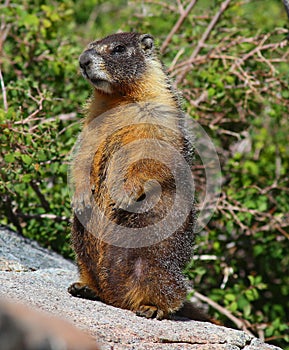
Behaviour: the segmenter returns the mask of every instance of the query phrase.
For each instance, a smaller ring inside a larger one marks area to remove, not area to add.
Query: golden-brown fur
[[[132,310],[141,316],[162,318],[167,317],[181,308],[186,297],[186,287],[181,271],[191,256],[193,240],[194,211],[192,207],[185,219],[171,234],[162,236],[164,230],[152,231],[153,244],[144,245],[142,240],[147,237],[139,237],[141,243],[138,246],[137,237],[132,241],[126,241],[124,231],[119,228],[124,227],[138,229],[156,224],[167,217],[174,205],[176,186],[172,169],[177,161],[171,148],[175,149],[185,160],[189,152],[183,129],[182,115],[177,98],[173,92],[162,66],[155,53],[152,36],[133,33],[121,33],[92,43],[79,59],[83,74],[94,86],[93,96],[90,102],[80,139],[76,148],[71,170],[71,180],[75,190],[73,200],[74,218],[72,232],[72,240],[80,272],[80,282],[72,285],[69,289],[70,293],[76,296],[96,298],[115,306]],[[154,197],[161,186],[161,194],[156,205],[145,212],[136,213],[128,209],[140,202],[146,196]],[[182,215],[182,208],[173,209],[173,222]],[[156,144],[161,159],[152,159],[151,154]],[[178,171],[182,172],[182,163],[176,165]],[[123,68],[128,60],[127,75]],[[96,207],[101,213],[95,214]],[[187,190],[182,193],[185,198]],[[163,229],[167,229],[164,222]]]

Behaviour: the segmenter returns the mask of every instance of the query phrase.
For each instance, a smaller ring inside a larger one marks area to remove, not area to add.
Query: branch
[[[275,44],[263,45],[269,37],[271,35],[265,35],[261,40],[261,42],[253,49],[242,57],[242,58],[235,61],[234,65],[232,65],[231,70],[234,70],[236,66],[240,66],[240,65],[251,57],[255,55],[258,51],[270,48],[271,47],[277,45]]]
[[[26,118],[23,120],[17,121],[14,123],[15,125],[22,124],[20,125],[25,124],[30,122],[33,120],[35,121],[36,119],[32,119],[43,110],[43,103],[45,100],[45,98],[41,92],[37,89],[38,95],[39,93],[40,98],[38,101],[37,98],[33,97],[30,92],[26,94],[28,95],[27,96],[31,98],[33,101],[37,103],[38,107],[37,109]]]
[[[192,63],[196,57],[199,53],[201,49],[204,45],[205,41],[208,39],[211,32],[216,25],[224,11],[226,10],[229,5],[231,1],[232,0],[225,0],[221,5],[219,10],[212,19],[204,33],[199,41],[197,46],[190,57],[186,66],[180,74],[176,80],[176,84],[178,84],[182,81],[189,70]]]
[[[76,120],[77,120],[77,114],[76,112],[73,112],[69,113],[57,115],[43,120],[42,120],[40,124],[48,123],[49,122],[53,122],[57,120],[65,121]]]
[[[16,228],[18,232],[22,237],[23,235],[23,233],[21,225],[17,216],[14,212],[12,208],[13,208],[13,206],[11,198],[6,194],[5,193],[2,199],[2,200],[5,204],[5,209],[8,220],[8,222],[11,222]]]
[[[2,92],[3,98],[4,111],[7,112],[8,110],[8,105],[7,101],[6,88],[4,82],[2,72],[0,67],[0,79]]]
[[[145,3],[150,4],[158,5],[162,7],[167,9],[172,12],[176,12],[176,8],[170,4],[166,1],[149,0],[146,0]]]
[[[25,214],[20,212],[16,212],[16,215],[22,218],[29,219],[48,219],[53,220],[57,222],[64,222],[62,221],[70,222],[70,218],[69,218],[65,216],[58,216],[54,214]]]
[[[2,52],[4,43],[8,35],[10,28],[11,28],[11,24],[6,24],[4,15],[1,16],[0,35],[0,57],[2,56]],[[1,68],[2,61],[1,63],[0,61],[0,80],[3,98],[4,111],[6,112],[8,111],[8,107],[6,90],[2,73]],[[10,0],[6,0],[4,4],[4,7],[8,7],[9,6]]]
[[[37,195],[40,201],[42,206],[46,211],[50,211],[50,205],[48,201],[47,201],[45,197],[40,190],[39,186],[38,185],[35,181],[31,181],[30,184],[33,189]]]
[[[196,291],[194,291],[194,296],[198,299],[206,303],[219,312],[224,315],[234,323],[237,327],[238,328],[242,330],[248,334],[252,336],[255,336],[247,329],[252,327],[250,323],[244,319],[240,319],[234,316],[230,311],[223,307],[218,304],[209,298],[203,295]]]
[[[161,47],[160,52],[163,53],[166,48],[171,40],[173,36],[179,29],[196,3],[198,1],[196,0],[192,0],[187,7],[184,12],[181,13],[181,15],[176,23],[169,34],[168,35]]]

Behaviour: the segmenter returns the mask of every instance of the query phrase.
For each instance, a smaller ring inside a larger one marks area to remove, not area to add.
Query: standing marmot
[[[82,75],[93,85],[93,97],[89,104],[87,117],[77,145],[71,168],[71,181],[74,187],[73,207],[74,213],[72,240],[80,272],[80,281],[70,286],[69,291],[72,295],[87,298],[96,298],[111,305],[132,310],[141,316],[160,319],[167,317],[181,308],[187,295],[182,270],[191,257],[193,241],[194,214],[192,177],[187,162],[190,158],[191,148],[184,131],[184,117],[175,94],[161,64],[156,55],[152,35],[136,33],[121,33],[109,36],[99,41],[92,42],[79,58]]]

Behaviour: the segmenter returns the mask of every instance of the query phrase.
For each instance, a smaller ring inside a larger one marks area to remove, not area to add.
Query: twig
[[[177,62],[180,57],[184,52],[185,51],[184,48],[181,48],[176,55],[173,60],[168,70],[168,72],[172,71]]]
[[[241,229],[248,234],[252,235],[257,232],[262,231],[267,231],[278,230],[285,238],[289,239],[289,234],[282,228],[287,228],[289,225],[289,220],[287,221],[285,215],[285,219],[273,216],[271,213],[261,212],[255,209],[250,209],[246,208],[236,201],[234,201],[235,205],[232,204],[224,198],[222,198],[219,203],[217,208],[223,215],[228,216],[228,212],[234,219]],[[262,222],[268,221],[270,222],[262,226],[257,225],[256,227],[249,228],[243,224],[235,213],[235,212],[248,213],[255,217],[255,221]],[[271,188],[277,188],[276,186]]]
[[[260,59],[260,60],[257,61],[265,62],[269,67],[271,71],[271,72],[273,75],[276,74],[276,70],[274,66],[271,64],[270,60],[266,59],[262,54],[260,50],[257,53],[257,54]]]
[[[5,193],[2,199],[2,200],[5,204],[4,206],[8,220],[8,222],[11,222],[16,228],[18,232],[22,237],[23,235],[23,233],[21,225],[18,218],[15,214],[13,210],[13,206],[11,198],[6,194]]]
[[[14,123],[15,125],[22,124],[22,125],[30,122],[33,120],[35,121],[37,119],[33,119],[35,116],[43,110],[43,103],[45,100],[45,98],[37,88],[37,91],[40,96],[40,99],[38,100],[33,96],[29,93],[26,95],[29,97],[38,104],[38,108],[26,118],[23,120],[17,121]]]
[[[16,215],[22,218],[29,219],[48,219],[53,220],[57,222],[61,222],[65,221],[68,222],[70,221],[70,218],[65,216],[58,216],[54,214],[26,214],[18,212],[16,212]]]
[[[276,229],[289,240],[289,235],[286,231],[281,228],[283,227],[277,226],[276,225]]]
[[[191,104],[195,107],[196,107],[201,103],[207,100],[208,98],[208,94],[207,90],[204,90],[200,96],[195,100],[193,101],[192,99]]]
[[[65,121],[69,121],[72,120],[77,119],[77,113],[75,112],[70,112],[72,113],[67,113],[58,115],[42,120],[42,122],[40,124],[51,122],[53,122],[57,120]]]
[[[211,58],[215,58],[214,56],[218,56],[216,58],[220,58],[220,55],[215,55],[213,54],[217,48],[218,52],[222,52],[225,51],[234,46],[239,45],[243,43],[251,43],[255,41],[257,39],[253,38],[246,38],[240,37],[236,39],[231,41],[227,44],[221,47],[216,47],[216,49],[211,51],[209,55],[205,55],[201,57],[202,61],[205,61]],[[189,60],[181,62],[182,63],[177,64],[175,68],[181,68],[188,65],[189,64]],[[230,59],[235,60],[236,60],[236,57],[232,56],[230,56]],[[200,59],[198,56],[197,61]],[[222,57],[228,57],[223,55]],[[191,63],[195,63],[195,59],[194,61]]]
[[[221,5],[219,10],[212,19],[204,33],[199,41],[197,46],[190,57],[188,61],[188,62],[187,66],[185,66],[182,72],[181,72],[176,80],[176,84],[179,84],[184,78],[186,74],[190,69],[191,64],[199,53],[205,42],[208,38],[211,32],[219,20],[224,11],[226,10],[229,5],[231,1],[232,0],[225,0]]]
[[[42,206],[46,211],[50,211],[50,205],[48,201],[47,201],[45,197],[40,190],[38,185],[35,181],[31,181],[30,184],[33,189],[37,195],[40,201]]]
[[[145,3],[150,4],[158,5],[162,7],[163,8],[165,8],[174,13],[175,11],[176,13],[176,8],[172,6],[166,1],[167,2],[162,1],[150,0],[146,0]],[[135,4],[135,2],[129,2],[129,4],[130,6],[130,3]]]
[[[182,15],[184,13],[184,9],[182,4],[181,1],[182,0],[177,0],[177,2],[180,14]]]
[[[8,110],[7,96],[6,92],[6,88],[4,82],[2,73],[1,69],[1,65],[0,68],[0,78],[2,93],[3,103],[4,107],[4,111],[7,112]]]
[[[238,328],[242,330],[248,334],[252,336],[255,336],[247,329],[252,327],[250,323],[244,319],[240,319],[234,316],[230,311],[223,307],[218,304],[209,298],[196,291],[194,291],[194,296],[198,299],[206,303],[224,315],[234,323],[237,327]]]
[[[193,255],[192,259],[198,261],[200,260],[205,261],[220,260],[218,259],[220,258],[215,255],[204,254],[202,255]]]
[[[235,132],[228,130],[220,128],[219,129],[218,131],[217,129],[218,134],[222,134],[221,135],[223,134],[235,137],[236,138],[238,139],[236,140],[241,140],[241,138],[240,133]],[[211,125],[213,124],[208,125],[211,127],[212,127]]]
[[[231,70],[234,70],[236,66],[241,66],[242,63],[259,51],[263,49],[261,48],[266,48],[267,50],[268,46],[267,46],[262,45],[266,42],[265,41],[269,38],[269,35],[265,35],[262,39],[260,43],[252,50],[242,57],[242,58],[235,61],[234,65],[232,65]],[[268,44],[271,45],[273,44]],[[274,43],[273,45],[275,45]]]
[[[181,14],[181,15],[176,23],[172,29],[163,43],[161,47],[160,52],[163,53],[166,48],[171,40],[174,34],[178,31],[185,20],[192,9],[195,5],[197,1],[198,0],[192,0],[187,7]]]

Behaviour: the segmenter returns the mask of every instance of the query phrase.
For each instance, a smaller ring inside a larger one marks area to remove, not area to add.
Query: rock
[[[64,259],[56,253],[40,247],[38,243],[25,238],[10,230],[4,227],[0,226],[0,271],[30,271],[51,268],[61,268],[69,270],[75,270],[74,264]]]
[[[278,350],[279,348],[265,344],[245,332],[214,325],[209,323],[186,320],[150,320],[138,317],[132,312],[116,308],[97,301],[86,300],[72,297],[66,290],[69,285],[77,280],[77,273],[75,265],[58,255],[40,247],[37,243],[29,241],[6,229],[0,229],[0,260],[4,271],[0,271],[1,286],[0,291],[0,296],[8,298],[45,311],[69,321],[79,328],[95,338],[103,350],[151,349],[158,350],[176,349],[207,350]],[[85,348],[79,346],[80,350]]]

